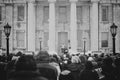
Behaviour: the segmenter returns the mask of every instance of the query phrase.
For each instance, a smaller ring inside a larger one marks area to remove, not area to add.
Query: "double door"
[[[58,32],[58,52],[60,55],[61,51],[62,46],[63,47],[68,48],[68,32]]]

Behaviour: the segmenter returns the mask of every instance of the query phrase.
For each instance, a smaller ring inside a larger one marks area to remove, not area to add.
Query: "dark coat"
[[[59,80],[74,80],[74,79],[71,73],[70,73],[66,75],[61,74],[60,73]]]
[[[87,69],[83,70],[80,74],[80,76],[79,80],[99,80],[99,77],[96,71],[90,70],[85,70]]]
[[[6,80],[6,69],[5,71],[6,64],[4,63],[0,63],[0,80]]]
[[[115,76],[114,72],[115,68],[111,65],[106,65],[108,66],[104,65],[102,67],[102,73],[105,77],[105,80],[115,80]]]
[[[71,71],[71,75],[73,78],[73,80],[79,80],[79,76],[80,72],[84,67],[79,63],[72,63],[67,66],[69,68],[67,69]]]
[[[43,76],[49,79],[50,80],[57,80],[58,74],[57,69],[48,63],[40,63],[36,65],[38,66],[37,67],[42,76]]]
[[[9,75],[8,73],[8,80],[49,80],[46,78],[41,76],[38,72],[34,71],[17,71],[13,72],[12,71]]]
[[[115,75],[115,79],[118,80],[120,80],[120,66],[119,66],[115,68],[113,74]]]

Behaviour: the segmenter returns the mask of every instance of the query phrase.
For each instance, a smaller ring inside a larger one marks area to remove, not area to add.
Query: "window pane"
[[[43,12],[44,11],[43,17],[43,21],[46,22],[48,22],[49,16],[49,7],[48,6],[44,6]]]
[[[67,10],[66,6],[60,6],[59,9],[59,22],[63,22],[62,23],[67,21]]]
[[[102,21],[108,21],[108,6],[102,6]]]
[[[0,49],[2,46],[2,30],[0,30]]]
[[[18,6],[18,14],[17,18],[18,16],[17,20],[19,21],[23,21],[24,19],[24,6]]]
[[[0,5],[0,21],[2,21],[2,7]]]
[[[82,6],[77,6],[77,20],[78,22],[82,22]]]
[[[81,38],[82,34],[82,30],[77,30],[77,35],[78,47],[82,47],[82,36]]]
[[[108,47],[108,32],[102,32],[101,37],[101,44],[102,42],[101,46],[104,47]]]
[[[47,49],[48,45],[49,33],[50,32],[44,32],[44,48]]]
[[[25,33],[22,31],[17,31],[16,34],[17,46],[18,47],[22,47],[22,49],[25,45],[25,39],[24,41],[25,37]]]
[[[80,53],[83,49],[83,41],[82,37],[83,33],[83,30],[79,30],[81,29],[77,30],[77,44],[78,50]]]
[[[102,47],[108,47],[108,41],[106,40],[102,40]]]

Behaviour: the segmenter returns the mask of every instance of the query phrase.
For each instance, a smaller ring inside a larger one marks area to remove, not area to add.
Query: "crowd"
[[[54,54],[50,55],[49,52],[45,51],[39,51],[37,55],[28,55],[21,52],[19,52],[16,54],[12,54],[7,57],[7,62],[5,56],[0,56],[0,80],[120,80],[120,54],[112,55],[105,55],[104,53],[100,55],[96,54],[92,55],[91,54],[87,55],[75,54],[70,55],[68,52],[64,53],[61,55]]]

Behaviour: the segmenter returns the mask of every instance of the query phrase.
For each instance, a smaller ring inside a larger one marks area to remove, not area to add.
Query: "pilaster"
[[[28,3],[28,51],[35,51],[35,7],[34,0],[30,0]]]
[[[99,20],[98,15],[99,17],[98,12],[98,7],[99,9],[98,5],[98,1],[100,0],[91,0],[92,4],[91,9],[91,15],[90,13],[91,19],[91,51],[98,51],[99,46],[98,48],[99,45],[99,42],[98,38],[99,40],[99,34],[98,36],[99,31],[98,29],[100,28],[98,28],[99,26],[98,18]]]
[[[49,42],[48,40],[49,51],[55,51],[56,49],[56,45],[55,44],[56,42],[55,37],[56,39],[55,35],[56,37],[55,32],[55,4],[56,0],[48,0],[49,4]]]
[[[76,53],[77,51],[77,22],[76,9],[76,2],[79,0],[70,0],[71,4],[71,6],[70,10],[71,8],[70,13],[70,41],[71,43],[70,42],[71,46],[71,50]]]

